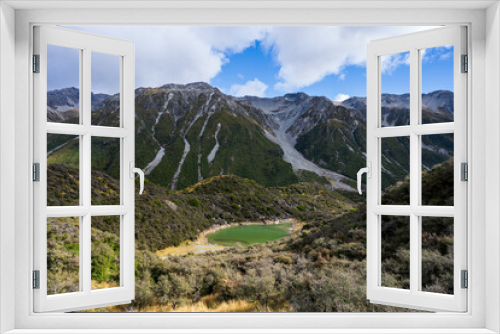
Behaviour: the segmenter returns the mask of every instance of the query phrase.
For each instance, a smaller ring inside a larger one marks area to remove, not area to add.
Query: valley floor
[[[305,223],[292,218],[292,219],[269,221],[264,224],[261,222],[244,222],[222,225],[217,225],[213,226],[208,229],[201,232],[195,241],[186,240],[178,246],[172,246],[156,251],[156,254],[163,259],[169,256],[178,256],[192,254],[199,254],[211,251],[217,251],[226,248],[225,246],[210,243],[207,236],[220,230],[223,229],[236,226],[251,225],[263,225],[287,223],[291,223],[292,225],[290,229],[290,235],[297,235],[301,230]]]

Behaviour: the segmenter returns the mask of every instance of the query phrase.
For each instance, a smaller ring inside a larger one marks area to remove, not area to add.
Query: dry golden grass
[[[293,224],[291,228],[290,229],[290,234],[293,235],[297,235],[302,229],[304,225],[307,225],[303,222],[299,221],[295,219],[288,219],[283,221],[287,221],[290,222]]]
[[[156,255],[160,257],[171,256],[187,255],[187,254],[191,253],[195,254],[208,251],[214,251],[224,249],[224,247],[219,245],[201,245],[193,243],[190,244],[184,243],[182,245],[169,247],[161,250],[156,251]]]
[[[266,310],[262,310],[262,307],[258,306],[257,303],[250,303],[243,300],[232,300],[228,302],[223,302],[221,303],[217,301],[218,296],[216,293],[202,297],[200,301],[192,305],[181,306],[174,309],[170,306],[155,305],[137,309],[132,309],[128,307],[131,305],[121,305],[99,308],[85,310],[84,312],[135,312],[154,313],[161,312],[159,313],[174,312],[180,313],[187,312],[219,312],[223,313],[240,312],[253,312],[257,311],[266,312]],[[269,313],[271,310],[267,310]]]
[[[239,312],[253,312],[257,310],[257,306],[256,303],[250,303],[243,300],[232,300],[228,302],[217,303],[217,295],[209,295],[204,297],[198,302],[192,305],[181,306],[174,309],[170,306],[162,306],[158,305],[146,307],[136,310],[138,312],[176,312],[180,313],[187,312],[220,312],[224,313]]]
[[[105,289],[110,288],[117,287],[117,286],[116,282],[99,282],[92,280],[91,287],[92,290],[99,289]]]
[[[197,189],[199,187],[207,185],[217,180],[219,180],[225,178],[232,178],[235,176],[231,174],[226,174],[228,175],[220,175],[211,177],[207,179],[201,181],[191,186],[181,190],[180,190],[175,193],[191,193]]]

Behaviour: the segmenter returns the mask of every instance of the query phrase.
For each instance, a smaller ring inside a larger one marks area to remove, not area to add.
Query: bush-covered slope
[[[258,198],[263,207],[272,203],[285,212],[287,208],[296,204],[308,206],[309,216],[300,216],[300,209],[297,216],[308,221],[300,234],[280,239],[270,243],[243,248],[237,247],[198,255],[172,256],[162,259],[147,250],[138,250],[136,256],[136,297],[131,305],[100,309],[96,311],[276,311],[379,312],[408,310],[370,304],[366,297],[366,209],[363,200],[353,208],[348,198],[357,199],[350,193],[330,195],[329,190],[321,193],[321,186],[304,184],[281,188],[264,188],[251,181],[229,176],[214,178],[178,192],[162,192],[162,188],[149,185],[145,196],[137,203],[137,213],[164,196],[168,197],[167,207],[202,216],[219,205],[234,219],[239,219],[243,211],[232,204],[246,206],[248,196]],[[422,236],[423,286],[426,291],[452,293],[453,253],[453,230],[449,220],[430,217],[425,223]],[[399,217],[390,217],[382,231],[387,241],[383,247],[384,282],[391,286],[408,287],[407,244],[401,244],[408,232],[408,226],[404,226]],[[113,231],[105,231],[105,226],[96,224],[92,232],[93,242],[102,255],[93,260],[97,267],[106,269],[92,273],[96,286],[115,286],[117,270],[115,260],[118,256]],[[71,270],[75,252],[75,241],[68,237],[71,227],[58,234],[49,236],[49,249],[57,250],[49,253],[49,263],[58,263],[56,281],[67,289],[75,284]],[[447,183],[452,161],[448,161],[423,174],[423,183],[432,182],[432,187],[425,187],[422,194],[433,203],[449,203],[454,193]],[[137,219],[139,237],[148,238],[162,230],[143,217]],[[384,202],[388,204],[394,203],[408,180],[386,191]],[[344,204],[341,216],[328,211],[335,203]],[[168,211],[161,211],[159,202],[155,209],[170,218]],[[162,244],[162,234],[151,239]]]
[[[254,221],[292,217],[303,220],[321,219],[337,215],[353,207],[353,203],[344,196],[318,184],[300,183],[285,187],[263,187],[254,181],[230,175],[213,177],[183,190],[175,192],[148,182],[142,195],[136,195],[136,240],[140,249],[156,250],[177,245],[186,240],[195,239],[200,232],[215,224],[222,224],[249,220]],[[78,169],[57,164],[50,164],[48,168],[48,192],[49,206],[62,205],[69,203],[78,204],[78,187]],[[104,173],[95,171],[92,174],[92,203],[102,205],[119,204],[119,182]],[[103,231],[109,231],[109,225],[97,219],[93,226]]]
[[[335,245],[334,251],[338,257],[350,260],[364,260],[366,256],[366,203],[359,203],[357,208],[341,216],[319,224],[309,224],[304,227],[303,237],[294,242],[293,248],[305,250],[309,247],[320,248],[327,248],[331,245]],[[425,291],[445,293],[453,293],[453,218],[427,217],[423,219],[422,238],[422,284]],[[384,260],[383,266],[385,274],[385,281],[391,286],[409,288],[409,225],[404,217],[392,216],[385,216],[382,225],[382,234],[383,238],[382,253]],[[422,180],[423,184],[422,197],[426,199],[425,205],[452,205],[454,196],[453,187],[450,183],[453,179],[453,158],[422,174]],[[389,205],[401,203],[401,196],[406,196],[406,190],[409,186],[409,179],[407,178],[397,185],[389,188],[382,198],[384,204]]]
[[[329,117],[315,125],[312,129],[299,135],[295,147],[308,159],[320,166],[337,172],[356,180],[357,171],[366,164],[366,120],[358,116],[353,115],[352,111],[338,106],[334,111],[330,111]],[[382,138],[382,185],[384,189],[401,181],[409,174],[409,156],[410,144],[409,137]],[[453,134],[422,135],[422,161],[424,168],[428,169],[437,164],[444,162],[453,156],[454,142]],[[395,108],[383,107],[382,112],[385,126],[403,126],[409,124],[409,108]],[[438,123],[451,121],[449,113],[441,114],[423,109],[423,123]],[[310,112],[300,116],[310,122],[311,117]],[[317,113],[314,109],[311,113]]]

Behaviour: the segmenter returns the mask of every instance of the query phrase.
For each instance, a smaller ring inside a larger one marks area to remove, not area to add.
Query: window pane
[[[453,122],[454,118],[454,49],[453,45],[423,49],[420,51],[421,57],[421,78],[422,103],[421,107],[422,111],[422,124],[450,122]]]
[[[381,56],[381,108],[381,127],[410,125],[409,111],[410,91],[410,52],[393,54]]]
[[[92,52],[91,67],[92,112],[92,125],[109,126],[120,126],[120,57],[118,56]]]
[[[80,84],[80,50],[52,45],[47,45],[47,122],[55,122],[79,124],[80,96],[79,88]]]
[[[92,226],[91,237],[91,263],[92,289],[102,289],[120,286],[120,236],[121,216],[93,216],[91,222]]]
[[[454,134],[438,134],[434,135],[422,135],[422,205],[447,206],[454,206],[454,161],[453,157],[454,147]]]
[[[381,259],[382,263],[381,266],[382,270],[381,275],[381,285],[385,287],[408,289],[410,288],[410,217],[406,216],[382,216],[381,227],[382,234],[381,235]]]
[[[410,141],[409,137],[396,137],[392,138],[381,138],[381,169],[382,201],[382,205],[410,205],[410,186],[409,181],[410,159]]]
[[[92,192],[91,199],[92,205],[120,205],[120,146],[121,138],[92,137],[91,146],[92,182]]]
[[[79,284],[80,264],[79,255],[80,217],[60,217],[56,218],[47,218],[47,294],[49,295],[76,292],[80,291]]]
[[[454,219],[442,217],[421,217],[422,225],[422,291],[449,294],[454,294],[454,261],[453,250],[454,244],[453,240],[454,234]]]
[[[47,134],[47,206],[76,206],[80,204],[79,192],[79,145],[80,143],[79,136],[55,134]]]

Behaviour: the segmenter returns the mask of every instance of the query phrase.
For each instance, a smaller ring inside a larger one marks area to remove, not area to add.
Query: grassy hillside
[[[349,109],[338,108],[332,116],[324,121],[320,122],[310,130],[297,138],[296,149],[302,153],[305,157],[320,166],[337,172],[356,180],[357,171],[366,164],[366,120],[355,116],[351,115]],[[409,154],[410,144],[409,137],[396,137],[382,139],[382,186],[384,190],[402,180],[409,174]],[[434,165],[442,163],[453,156],[454,144],[454,134],[422,135],[422,161],[424,169],[430,169]],[[386,122],[395,126],[403,126],[409,124],[409,112],[408,108],[382,107],[382,116]],[[451,121],[448,114],[439,114],[424,108],[422,116],[423,123],[438,123]],[[308,119],[313,116],[306,112],[302,117]],[[397,204],[405,204],[403,201]]]
[[[136,165],[140,168],[145,168],[154,158],[161,146],[165,149],[165,156],[157,167],[146,178],[152,182],[165,187],[171,187],[174,174],[179,166],[185,146],[184,135],[191,147],[182,167],[176,189],[181,189],[199,182],[199,172],[204,179],[221,174],[231,174],[255,180],[265,186],[280,186],[292,184],[299,180],[288,163],[282,160],[283,153],[280,147],[266,138],[263,134],[262,126],[256,119],[263,117],[252,108],[228,100],[219,92],[214,91],[210,99],[208,92],[193,96],[178,90],[162,89],[139,89],[136,98]],[[117,126],[118,122],[118,101],[113,98],[105,102],[101,109],[93,110],[93,124]],[[104,140],[95,139],[95,148],[100,150],[112,160],[118,159],[118,151],[105,144]],[[220,148],[210,164],[207,157],[215,145],[215,134],[219,123],[221,127],[218,137]],[[112,175],[117,173],[116,166],[112,164],[101,164],[104,168],[100,170]]]
[[[366,158],[363,154],[366,150],[366,126],[361,123],[357,126],[351,136],[350,130],[342,120],[336,119],[330,119],[317,125],[311,130],[297,139],[296,149],[302,153],[308,159],[320,166],[340,173],[349,177],[355,180],[357,171],[366,164]]]
[[[143,195],[136,197],[136,240],[140,249],[156,250],[177,245],[186,240],[195,239],[199,232],[215,224],[222,224],[250,220],[255,221],[280,218],[296,218],[302,220],[324,219],[322,217],[332,217],[352,208],[355,204],[341,194],[330,190],[318,184],[300,183],[285,187],[263,187],[254,181],[231,175],[212,177],[186,189],[174,192],[147,181]],[[57,164],[50,164],[48,168],[48,204],[52,206],[78,203],[78,176],[78,169]],[[113,178],[102,172],[92,171],[92,200],[94,204],[106,205],[117,204],[120,184]],[[109,224],[97,221],[94,226],[104,231],[110,231]]]

